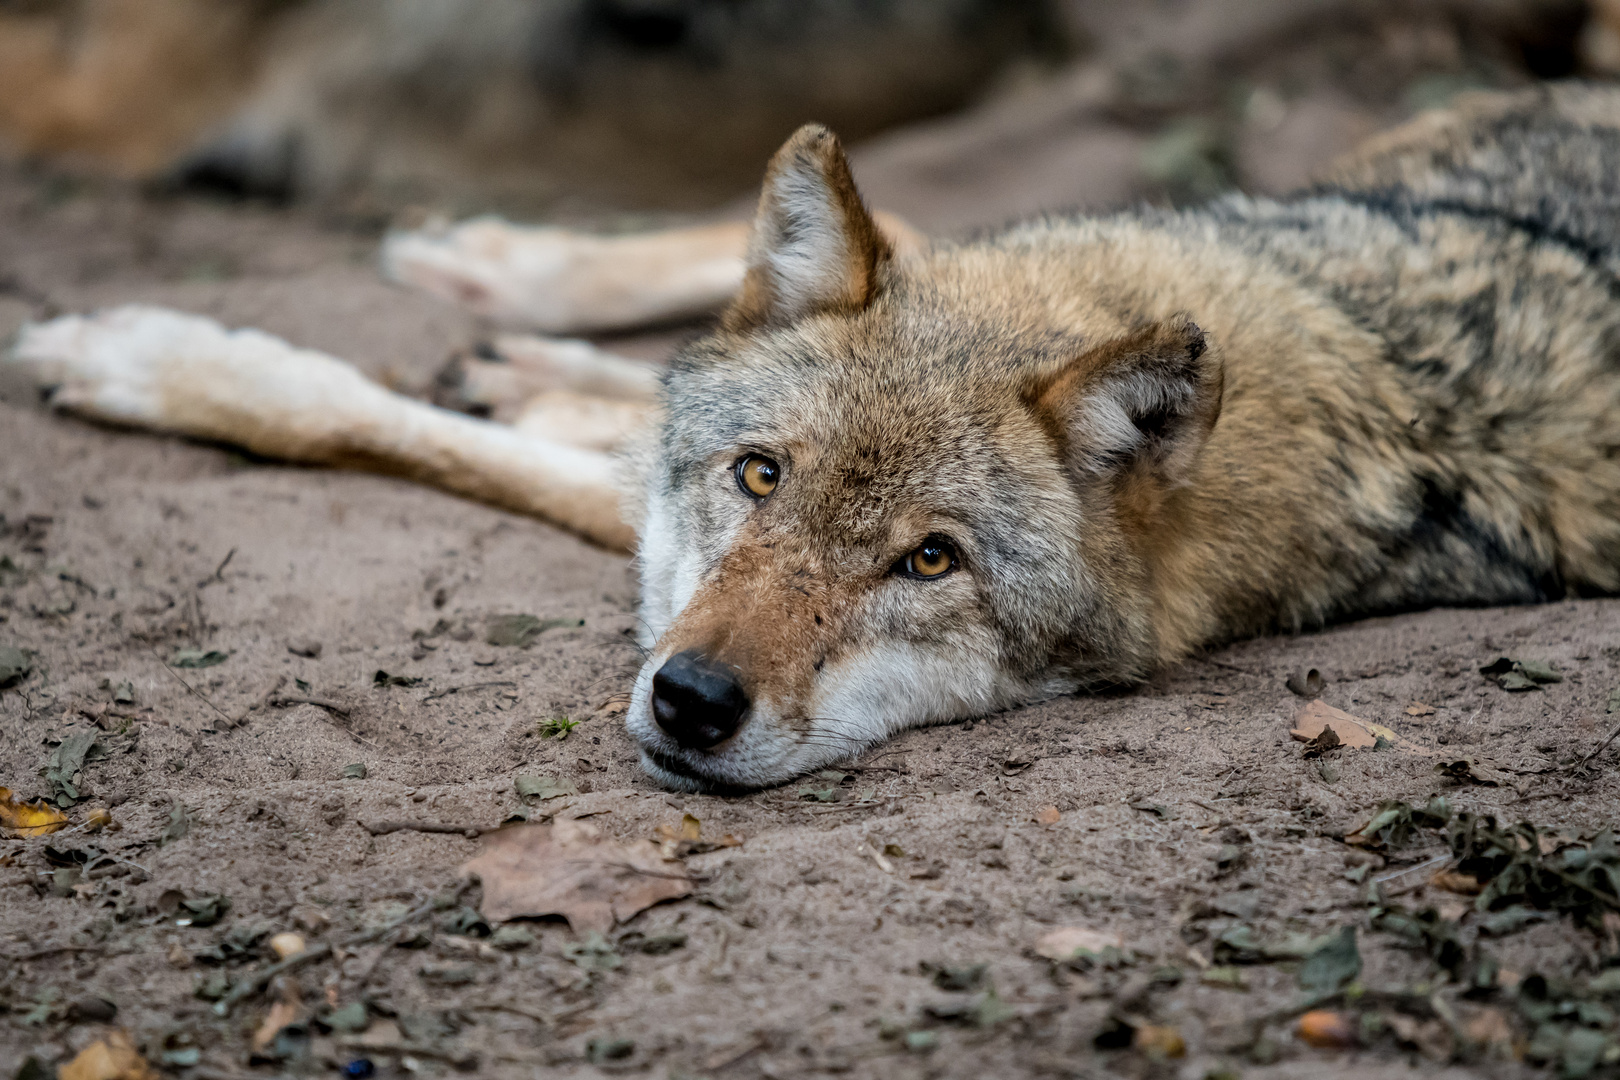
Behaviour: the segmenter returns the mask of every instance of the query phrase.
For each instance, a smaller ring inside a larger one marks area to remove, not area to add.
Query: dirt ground
[[[1609,691],[1620,684],[1620,600],[1594,599],[1525,608],[1426,612],[1230,646],[1128,692],[1059,700],[966,724],[909,733],[834,774],[743,797],[671,795],[640,773],[632,743],[604,704],[629,684],[636,587],[631,565],[552,527],[386,478],[252,461],[226,448],[110,430],[47,414],[15,384],[0,391],[0,646],[26,650],[33,669],[0,694],[0,782],[26,799],[58,793],[45,768],[62,741],[92,731],[99,745],[77,774],[73,830],[0,842],[0,1076],[39,1077],[120,1026],[164,1073],[201,1079],[282,1073],[374,1075],[749,1077],[1377,1077],[1537,1075],[1537,1025],[1599,1032],[1596,1069],[1615,1069],[1614,1012],[1572,990],[1554,1022],[1532,1009],[1526,986],[1582,986],[1618,954],[1615,939],[1554,915],[1497,935],[1466,898],[1429,883],[1448,849],[1436,829],[1380,852],[1345,842],[1385,800],[1429,800],[1586,841],[1619,817],[1618,744],[1587,760],[1613,728]],[[466,314],[382,284],[372,269],[376,233],[298,212],[143,196],[12,168],[0,173],[0,339],[29,317],[141,299],[258,327],[347,358],[399,388],[423,393],[445,358],[489,332]],[[390,819],[488,828],[518,814],[584,819],[625,842],[696,816],[705,838],[742,837],[742,843],[684,859],[696,893],[628,918],[593,952],[560,920],[525,923],[534,940],[484,937],[458,873],[482,842],[456,833],[370,832],[359,823]],[[879,203],[938,229],[988,225],[1041,199],[1102,207],[1144,192],[1142,134],[1100,112],[1064,140],[1035,138],[1037,119],[1007,104],[872,145],[856,158]],[[1353,1048],[1313,1049],[1298,1037],[1299,964],[1234,954],[1232,932],[1328,934],[1357,927],[1362,968],[1350,990],[1325,1002],[1357,1024]],[[258,1052],[251,1045],[284,984],[217,1014],[209,999],[270,962],[265,933],[294,930],[338,950],[296,971],[299,1020]],[[1302,702],[1284,680],[1314,666],[1325,676],[1322,701],[1394,730],[1395,747],[1307,756],[1288,728]],[[1502,972],[1465,986],[1368,910],[1373,885],[1387,906],[1434,910]],[[1313,148],[1251,149],[1239,160],[1287,180],[1377,119],[1370,107],[1305,101],[1322,115],[1363,117]],[[585,620],[515,649],[486,643],[487,619],[510,613]],[[1041,957],[1036,944],[1063,926],[1116,935],[1122,948],[1070,964]],[[1477,670],[1500,655],[1551,662],[1564,681],[1510,694]],[[964,159],[962,139],[1014,138],[984,116],[1025,119],[1024,158]],[[579,793],[525,803],[513,786],[519,774],[573,782]],[[438,898],[444,906],[372,943],[342,944]],[[1437,761],[1478,758],[1480,783],[1437,775]],[[538,723],[561,715],[584,721],[563,739],[540,737]],[[171,667],[185,649],[225,653],[212,667]],[[179,901],[230,900],[212,925]],[[1008,185],[1001,170],[1021,162],[1035,187]],[[625,344],[649,355],[668,347],[668,336]],[[82,828],[96,809],[110,810],[112,828]],[[928,166],[953,146],[959,172]],[[267,704],[274,693],[328,704]],[[379,686],[379,671],[417,682]]]

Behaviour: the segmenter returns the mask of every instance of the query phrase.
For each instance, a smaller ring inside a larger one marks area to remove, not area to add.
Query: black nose
[[[731,670],[711,661],[695,649],[673,655],[653,677],[652,708],[657,724],[683,748],[706,750],[734,734],[749,706],[748,698]]]

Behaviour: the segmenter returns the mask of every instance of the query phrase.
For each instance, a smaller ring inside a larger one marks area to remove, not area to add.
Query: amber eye
[[[759,499],[767,498],[776,488],[781,476],[780,466],[772,459],[756,454],[749,454],[739,459],[735,467],[737,479],[740,486],[747,494]]]
[[[926,579],[937,578],[951,571],[956,566],[956,554],[951,544],[943,539],[931,538],[905,557],[903,562],[904,572],[913,577]]]

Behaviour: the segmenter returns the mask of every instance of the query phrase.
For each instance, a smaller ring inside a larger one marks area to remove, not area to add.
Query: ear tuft
[[[1210,354],[1206,334],[1184,313],[1144,327],[1091,349],[1033,383],[1025,397],[1037,419],[1059,444],[1073,469],[1090,474],[1118,473],[1134,467],[1146,467],[1171,486],[1182,483],[1220,413],[1224,374],[1219,357]]]
[[[815,313],[863,310],[877,292],[881,267],[892,257],[892,249],[860,198],[840,143],[831,131],[818,125],[804,125],[781,147],[768,166],[748,251],[748,269],[740,296],[722,319],[724,329],[740,331],[787,324]]]

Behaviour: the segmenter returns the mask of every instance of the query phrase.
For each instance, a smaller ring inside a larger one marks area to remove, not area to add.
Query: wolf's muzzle
[[[658,726],[682,747],[688,749],[708,749],[735,734],[749,706],[748,697],[730,669],[714,662],[696,650],[687,650],[671,657],[652,678],[652,711]]]

